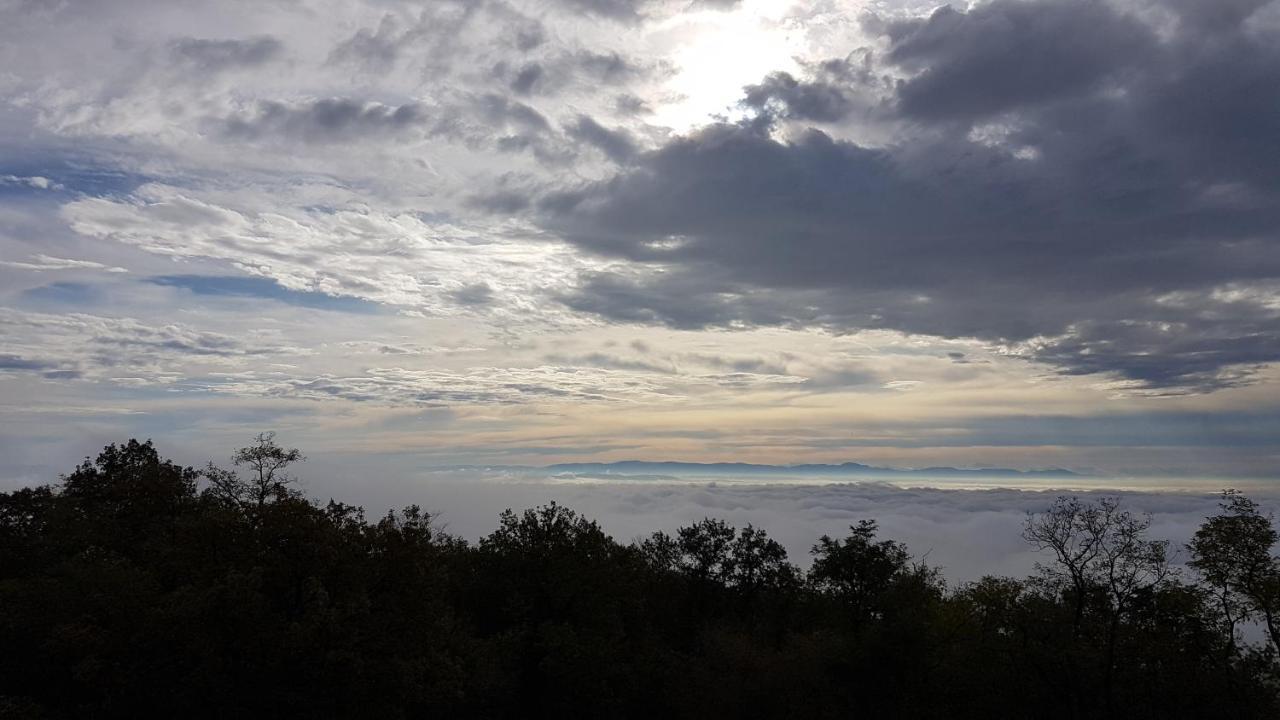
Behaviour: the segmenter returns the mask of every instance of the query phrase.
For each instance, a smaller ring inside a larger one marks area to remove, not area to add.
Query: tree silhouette
[[[886,600],[895,585],[912,579],[927,587],[935,581],[935,572],[923,565],[913,564],[911,554],[905,546],[892,540],[875,541],[878,526],[875,520],[863,520],[850,528],[850,534],[840,541],[824,535],[811,550],[814,560],[809,572],[809,581],[818,590],[831,594],[850,608],[852,616],[861,622],[881,617],[887,608]]]
[[[1213,590],[1218,600],[1229,631],[1234,638],[1236,622],[1261,616],[1273,647],[1280,650],[1280,561],[1271,555],[1271,549],[1280,538],[1270,516],[1264,516],[1256,503],[1235,490],[1229,489],[1222,493],[1221,513],[1207,519],[1188,545],[1192,557],[1189,565],[1198,571]]]
[[[225,470],[210,463],[202,474],[209,485],[210,496],[246,509],[253,508],[261,510],[266,503],[297,496],[297,492],[289,486],[297,481],[286,472],[289,465],[306,460],[298,449],[283,449],[275,443],[275,432],[257,434],[254,444],[237,450],[233,456],[233,464],[237,467],[245,467],[249,472],[249,476],[243,479],[235,470]]]
[[[1136,516],[1122,507],[1118,498],[1104,497],[1090,503],[1075,497],[1059,497],[1044,513],[1028,515],[1022,536],[1036,549],[1053,551],[1056,565],[1036,564],[1050,588],[1062,586],[1071,597],[1073,609],[1073,635],[1079,641],[1086,606],[1090,598],[1102,595],[1105,619],[1105,655],[1103,659],[1103,695],[1106,711],[1112,713],[1114,701],[1114,679],[1119,636],[1124,619],[1136,595],[1156,589],[1169,578],[1168,542],[1146,538],[1151,523],[1150,516]]]
[[[1164,544],[1146,537],[1150,523],[1115,502],[1063,499],[1028,520],[1027,537],[1055,555],[1032,579],[988,578],[953,589],[898,541],[879,538],[875,521],[861,520],[843,539],[819,538],[804,577],[780,545],[755,525],[739,529],[712,518],[635,543],[618,543],[598,524],[556,503],[501,514],[497,529],[474,544],[447,534],[417,505],[370,520],[360,507],[305,498],[288,472],[302,457],[265,434],[237,453],[235,472],[198,471],[164,460],[149,441],[111,445],[53,485],[0,494],[0,717],[513,718],[571,716],[612,718],[801,717],[1271,718],[1280,714],[1280,665],[1273,647],[1235,639],[1232,622],[1272,613],[1275,530],[1256,504],[1235,492],[1225,495],[1222,513],[1207,520],[1189,547],[1200,584],[1184,584],[1168,572]]]

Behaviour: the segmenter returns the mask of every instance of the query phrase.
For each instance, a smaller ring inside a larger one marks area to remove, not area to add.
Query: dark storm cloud
[[[945,5],[928,18],[891,22],[883,29],[890,42],[888,61],[900,67],[921,72],[899,86],[898,98],[903,114],[924,119],[975,118],[1034,103],[1060,101],[1096,88],[1106,80],[1121,81],[1120,75],[1138,63],[1150,61],[1157,42],[1151,30],[1138,21],[1123,15],[1101,2],[1028,2],[1005,0],[980,5],[964,13]]]
[[[787,115],[798,119],[825,122],[840,120],[849,112],[850,98],[841,87],[822,82],[803,83],[786,72],[770,74],[761,84],[746,87],[745,103],[759,110],[765,110],[772,103],[778,103],[785,107]]]
[[[754,110],[767,119],[771,117],[817,122],[835,122],[845,118],[861,105],[866,105],[866,97],[874,97],[878,86],[885,84],[888,80],[875,74],[870,51],[860,51],[842,59],[833,59],[813,64],[808,68],[810,77],[798,79],[788,72],[772,72],[761,83],[747,86],[744,90],[743,105]]]
[[[564,300],[570,307],[619,320],[681,327],[818,326],[840,331],[875,328],[988,341],[1073,374],[1103,373],[1161,392],[1201,391],[1244,382],[1255,365],[1280,360],[1280,250],[1275,233],[1280,226],[1280,45],[1274,27],[1241,23],[1255,3],[1232,3],[1234,10],[1206,13],[1181,2],[1165,6],[1165,35],[1105,2],[995,0],[966,12],[945,9],[921,19],[880,23],[888,47],[875,68],[825,63],[804,79],[775,74],[745,92],[765,120],[710,126],[633,159],[634,167],[609,180],[543,196],[539,202],[544,224],[584,250],[637,263],[626,275],[592,272]],[[900,141],[871,148],[801,128],[776,136],[770,116],[797,121],[837,121],[867,88],[861,78],[906,72],[881,109],[900,129]]]
[[[1169,6],[1175,9],[1184,22],[1192,24],[1201,30],[1212,31],[1220,29],[1230,30],[1236,27],[1259,9],[1269,4],[1272,0],[1215,0],[1211,3],[1200,0],[1169,0]]]
[[[592,146],[599,150],[612,160],[620,164],[628,162],[636,153],[635,143],[627,132],[620,130],[610,130],[589,117],[584,115],[566,129],[569,137]]]
[[[576,290],[557,298],[572,309],[626,322],[667,325],[679,329],[694,330],[718,326],[801,325],[784,304],[767,298],[751,298],[749,288],[710,282],[708,278],[690,271],[663,274],[642,279],[606,272],[584,273]],[[715,269],[705,268],[710,274]]]
[[[344,141],[397,134],[422,126],[428,121],[423,106],[413,103],[396,106],[373,102],[364,102],[347,98],[329,98],[294,104],[271,101],[260,101],[253,112],[223,120],[223,132],[229,138],[241,140],[255,140],[262,137],[283,137],[318,143]]]
[[[642,63],[616,52],[597,52],[581,50],[548,54],[538,59],[521,61],[501,60],[493,68],[493,75],[504,81],[510,90],[521,96],[553,94],[568,88],[584,86],[596,91],[602,86],[622,87],[633,81],[651,77],[670,70],[664,63]]]
[[[546,116],[530,105],[496,93],[489,93],[475,99],[466,106],[456,109],[446,133],[473,146],[492,145],[501,152],[518,153],[527,151],[540,162],[550,165],[562,165],[572,160],[575,154],[562,135],[554,130]]]

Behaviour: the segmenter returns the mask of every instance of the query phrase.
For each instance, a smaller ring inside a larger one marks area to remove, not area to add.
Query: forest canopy
[[[618,543],[595,522],[555,503],[500,515],[496,529],[475,543],[447,534],[417,505],[369,519],[360,507],[305,497],[292,471],[305,458],[267,433],[234,453],[232,466],[183,467],[163,458],[150,441],[111,445],[56,482],[0,495],[0,717],[44,718],[229,717],[571,717],[1252,718],[1280,714],[1280,572],[1275,524],[1251,499],[1230,489],[1185,549],[1150,536],[1150,518],[1128,511],[1118,498],[1059,497],[1027,518],[1023,535],[1044,560],[1029,578],[990,577],[955,585],[896,540],[881,538],[874,518],[861,519],[842,537],[817,537],[805,571],[760,527],[737,528],[713,518],[631,543]],[[1174,549],[1189,561],[1183,569],[1171,562]]]

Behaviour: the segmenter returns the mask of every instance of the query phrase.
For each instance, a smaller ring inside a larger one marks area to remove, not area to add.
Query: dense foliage
[[[356,506],[314,503],[292,489],[285,468],[302,458],[265,435],[235,456],[237,470],[183,468],[162,459],[149,442],[112,445],[54,485],[0,493],[0,713],[14,717],[559,717],[1036,718],[1278,717],[1276,647],[1280,586],[1271,520],[1242,495],[1227,493],[1222,514],[1207,521],[1189,548],[1195,573],[1181,578],[1167,567],[1165,544],[1146,538],[1147,523],[1110,500],[1090,503],[1067,497],[1027,522],[1026,538],[1046,553],[1046,564],[1030,579],[989,578],[954,588],[897,542],[879,539],[873,520],[854,525],[846,538],[820,538],[807,573],[790,563],[783,548],[758,528],[736,529],[713,519],[635,544],[619,544],[592,522],[557,504],[500,516],[498,529],[475,545],[439,532],[417,506],[371,521]],[[1244,643],[1237,628],[1254,620],[1272,632],[1262,644]]]

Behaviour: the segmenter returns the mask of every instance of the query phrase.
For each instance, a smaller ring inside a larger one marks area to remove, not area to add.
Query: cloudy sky
[[[317,476],[411,473],[430,466],[635,459],[1072,468],[1110,477],[1275,477],[1280,468],[1280,2],[1261,0],[993,0],[948,6],[910,0],[0,0],[0,484],[45,481],[108,442],[146,436],[186,463],[221,458],[263,429],[305,450]]]

